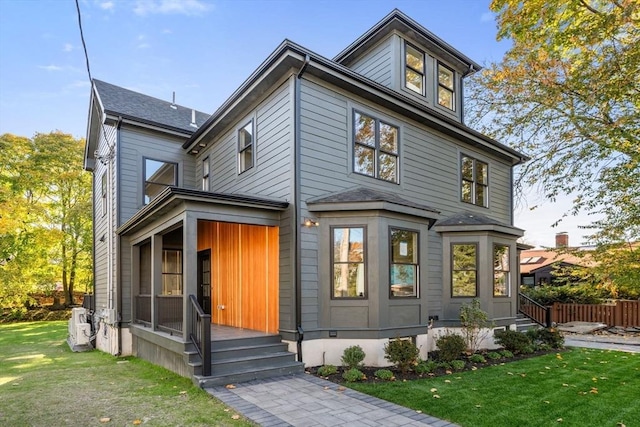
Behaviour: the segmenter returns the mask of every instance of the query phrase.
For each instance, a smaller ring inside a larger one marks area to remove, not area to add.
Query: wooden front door
[[[198,226],[198,251],[211,248],[211,291],[212,323],[268,332],[278,332],[278,285],[279,281],[278,270],[278,257],[279,247],[277,227],[272,227],[230,223],[199,221]]]

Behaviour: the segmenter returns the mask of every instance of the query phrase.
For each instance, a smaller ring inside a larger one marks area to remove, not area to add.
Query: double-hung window
[[[454,75],[454,71],[440,63],[437,64],[438,83],[438,87],[437,100],[438,104],[450,110],[455,110],[455,96]]]
[[[469,203],[484,207],[488,207],[488,164],[468,156],[463,155],[461,158],[461,198],[463,202]]]
[[[425,95],[425,53],[405,42],[405,87],[421,95]]]
[[[398,170],[399,142],[398,137],[398,128],[376,118],[354,110],[354,172],[387,181],[397,183],[399,175]]]
[[[168,186],[173,186],[177,185],[177,164],[175,163],[161,161],[149,159],[144,159],[144,203],[147,204],[165,188]]]
[[[390,233],[391,250],[390,253],[390,295],[393,297],[418,297],[418,276],[419,270],[418,259],[418,252],[419,232],[403,229],[391,228]]]
[[[332,245],[332,298],[366,298],[366,250],[365,246],[366,236],[366,227],[335,227],[331,229]]]
[[[209,157],[206,157],[202,162],[202,190],[205,191],[209,191],[210,187],[209,179],[210,169]]]
[[[182,295],[183,291],[182,276],[183,278],[182,250],[172,249],[163,249],[162,270],[162,295]]]
[[[509,246],[503,245],[494,245],[493,264],[494,275],[493,286],[493,295],[497,297],[504,296],[509,296],[510,290],[510,276],[509,272],[510,270],[509,266],[510,250]]]
[[[452,262],[451,263],[452,269],[451,273],[452,285],[452,297],[477,297],[477,268],[478,264],[477,257],[477,244],[473,243],[466,243],[464,244],[452,244],[451,249]]]
[[[254,123],[252,119],[238,131],[238,161],[239,173],[242,173],[253,167],[254,162],[255,140]]]

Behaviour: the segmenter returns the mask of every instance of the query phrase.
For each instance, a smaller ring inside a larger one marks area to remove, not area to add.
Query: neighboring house
[[[368,365],[387,365],[382,348],[390,338],[412,337],[426,356],[435,331],[458,325],[460,306],[476,297],[497,326],[513,327],[517,312],[518,266],[516,241],[524,232],[513,226],[512,168],[526,160],[524,155],[463,125],[463,78],[481,67],[396,9],[331,60],[286,39],[212,116],[95,80],[91,94],[85,166],[94,176],[95,288],[94,311],[98,348],[113,354],[134,354],[187,376],[194,373],[183,359],[193,332],[191,294],[211,317],[212,324],[278,334],[306,365],[339,364],[343,349],[356,343],[365,349]]]

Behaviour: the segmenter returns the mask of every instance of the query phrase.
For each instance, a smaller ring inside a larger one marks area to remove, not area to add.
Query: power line
[[[89,59],[86,45],[83,31],[79,1],[75,0],[76,7],[77,11],[78,22],[81,40],[84,52],[86,62],[86,66],[89,78],[91,83],[93,82],[92,75],[91,75]]]

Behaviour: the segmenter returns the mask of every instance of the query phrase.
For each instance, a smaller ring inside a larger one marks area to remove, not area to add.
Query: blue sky
[[[488,9],[489,0],[425,0],[403,1],[356,0],[294,1],[266,0],[79,0],[92,77],[169,101],[175,91],[177,104],[211,113],[232,93],[286,37],[330,59],[396,7],[480,64],[498,61],[509,47],[509,41],[497,42],[494,16]],[[9,133],[30,137],[36,133],[60,130],[78,137],[85,137],[90,85],[80,38],[74,0],[0,0],[0,134]],[[565,208],[566,199],[564,204],[543,204],[543,209],[530,212],[524,206],[516,214],[516,226],[527,229],[526,242],[533,244],[553,246],[556,231],[569,231],[572,244],[579,244],[583,232],[577,229],[577,224],[586,222],[584,217],[571,217],[558,228],[550,228]],[[539,204],[539,197],[532,191],[528,200],[531,205]]]

